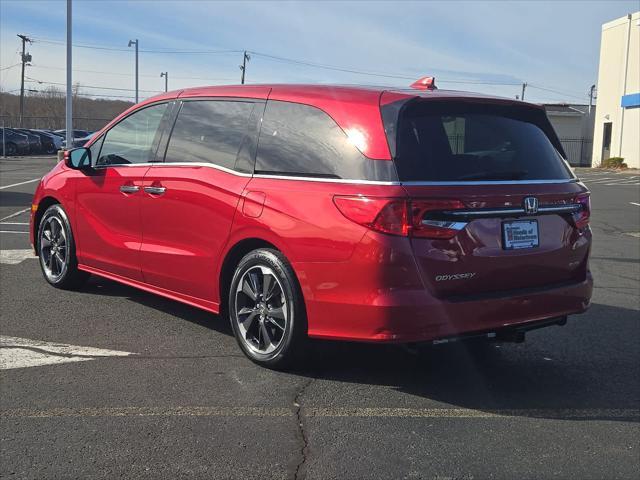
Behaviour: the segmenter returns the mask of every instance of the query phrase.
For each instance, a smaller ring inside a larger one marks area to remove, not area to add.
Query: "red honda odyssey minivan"
[[[58,288],[77,288],[91,273],[229,317],[240,348],[252,361],[278,369],[290,364],[303,351],[306,337],[374,342],[440,342],[474,335],[520,340],[526,330],[565,322],[567,315],[584,312],[589,305],[593,285],[588,263],[591,239],[589,193],[568,168],[563,149],[541,107],[519,101],[437,89],[427,81],[418,90],[306,85],[231,86],[184,89],[151,98],[129,109],[96,134],[86,147],[73,150],[40,181],[32,204],[31,239],[47,282]]]

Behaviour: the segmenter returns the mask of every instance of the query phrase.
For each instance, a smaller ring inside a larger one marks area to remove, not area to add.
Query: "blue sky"
[[[242,49],[255,52],[247,66],[247,83],[276,82],[308,82],[407,86],[412,78],[434,74],[440,87],[485,92],[513,97],[520,92],[523,80],[529,84],[525,99],[540,102],[587,102],[588,87],[597,81],[601,24],[639,9],[639,1],[506,1],[338,2],[273,2],[173,1],[151,0],[127,1],[74,0],[74,44],[102,46],[119,50],[74,47],[74,82],[80,82],[82,94],[133,97],[134,50],[127,48],[128,39],[140,39],[141,99],[165,88],[159,72],[169,71],[169,89],[200,85],[239,83]],[[60,42],[65,39],[66,1],[0,0],[0,86],[5,92],[19,88],[19,54],[18,32],[35,38],[29,47],[34,66],[27,68],[28,88],[41,89],[52,83],[65,83],[65,48]],[[313,67],[272,58],[267,55],[366,72],[382,73],[407,78],[387,78]],[[158,50],[177,50],[183,52],[226,51],[222,53],[166,53]]]

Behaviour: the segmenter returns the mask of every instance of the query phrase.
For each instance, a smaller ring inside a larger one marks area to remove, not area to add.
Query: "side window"
[[[256,173],[261,173],[355,179],[362,179],[371,176],[365,171],[372,162],[364,157],[334,120],[320,109],[306,105],[277,101],[268,101],[266,108],[260,135],[256,165]]]
[[[114,126],[106,133],[99,156],[96,162],[97,165],[115,165],[145,163],[153,160],[155,140],[158,133],[161,120],[167,108],[167,104],[159,104],[142,109],[132,114]]]
[[[165,162],[203,162],[212,163],[226,168],[233,169],[239,154],[247,142],[251,142],[252,132],[256,129],[250,127],[250,119],[255,104],[251,102],[216,100],[196,100],[184,102],[176,120],[169,142],[165,158]]]

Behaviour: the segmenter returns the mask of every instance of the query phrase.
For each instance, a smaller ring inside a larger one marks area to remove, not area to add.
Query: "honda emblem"
[[[524,210],[527,215],[535,215],[538,211],[538,207],[539,203],[537,198],[535,197],[525,197],[524,200]]]

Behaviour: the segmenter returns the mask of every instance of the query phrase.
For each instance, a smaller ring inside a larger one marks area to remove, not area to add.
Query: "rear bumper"
[[[560,287],[536,289],[523,294],[506,297],[455,302],[425,298],[424,291],[404,292],[388,305],[349,305],[326,302],[317,303],[312,301],[308,307],[310,311],[309,333],[310,337],[373,342],[398,343],[419,342],[519,327],[533,326],[541,322],[583,312],[589,308],[593,284],[590,273],[585,281]],[[322,318],[319,322],[312,321],[316,318]]]
[[[366,235],[349,261],[334,263],[293,263],[300,282],[306,303],[309,337],[374,342],[404,343],[428,341],[480,332],[489,332],[519,326],[584,312],[590,306],[593,284],[591,274],[587,271],[582,281],[479,295],[474,297],[442,298],[431,294],[420,278],[411,246],[406,238],[386,236]]]

